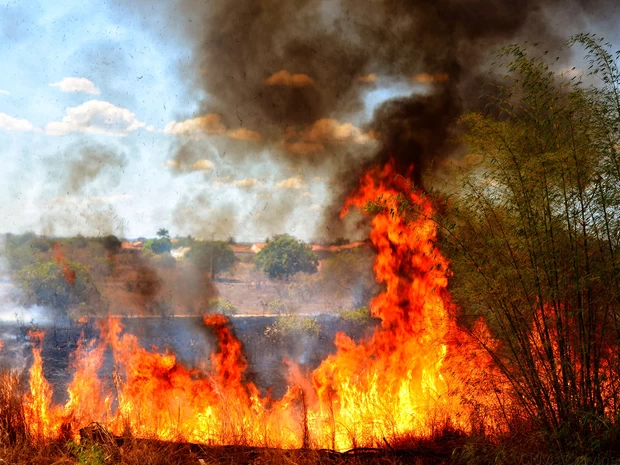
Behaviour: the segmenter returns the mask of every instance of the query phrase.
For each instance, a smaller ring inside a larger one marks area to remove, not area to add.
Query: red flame
[[[75,281],[76,275],[74,271],[70,268],[68,262],[64,256],[64,253],[60,244],[56,243],[53,248],[53,257],[56,262],[63,270],[64,278],[69,284],[73,285]]]

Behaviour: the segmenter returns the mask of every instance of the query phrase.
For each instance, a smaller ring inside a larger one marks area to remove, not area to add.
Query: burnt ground
[[[317,320],[321,329],[315,334],[296,332],[283,336],[274,334],[268,330],[276,321],[277,317],[261,316],[249,317],[245,316],[235,317],[231,319],[236,336],[241,340],[249,364],[246,374],[246,379],[255,383],[263,393],[270,392],[275,399],[281,397],[287,389],[287,360],[295,362],[305,371],[312,371],[331,353],[335,352],[334,340],[336,332],[343,331],[358,340],[372,332],[372,327],[360,327],[330,315],[318,315]],[[141,317],[122,319],[125,332],[136,335],[144,347],[163,352],[167,349],[175,353],[183,364],[190,367],[204,366],[211,353],[217,349],[215,338],[199,317]],[[76,350],[81,333],[86,341],[96,340],[99,336],[98,322],[94,320],[82,322],[65,322],[47,326],[41,325],[36,328],[45,330],[42,353],[45,376],[54,388],[54,400],[60,403],[66,401],[66,387],[72,377],[71,354]],[[27,370],[32,362],[32,344],[27,335],[32,326],[0,322],[0,336],[5,344],[0,354],[0,365]],[[107,351],[100,375],[103,379],[111,383],[114,362],[111,351]]]

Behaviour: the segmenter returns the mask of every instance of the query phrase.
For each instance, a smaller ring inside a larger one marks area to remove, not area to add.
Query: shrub
[[[366,306],[362,306],[358,308],[350,310],[343,310],[339,312],[340,318],[346,322],[351,323],[355,325],[361,326],[365,326],[369,324],[372,320],[370,309]]]
[[[293,338],[303,336],[318,337],[322,328],[317,319],[316,318],[294,315],[280,316],[274,324],[267,327],[265,331],[265,336],[273,340],[279,340],[283,338]]]
[[[233,316],[237,314],[238,310],[231,302],[225,299],[221,298],[217,298],[210,301],[208,305],[208,310],[213,313],[217,313],[222,314],[228,316]]]
[[[300,241],[289,235],[275,236],[255,257],[256,267],[265,271],[271,279],[280,279],[289,280],[291,276],[299,272],[310,273],[315,273],[318,269],[318,257],[312,250],[310,246]]]

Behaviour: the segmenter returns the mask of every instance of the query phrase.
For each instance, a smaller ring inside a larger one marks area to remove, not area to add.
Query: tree
[[[170,238],[169,231],[166,229],[162,228],[157,231],[157,236],[161,238]]]
[[[162,237],[158,239],[151,239],[146,241],[143,245],[143,250],[152,252],[155,254],[169,253],[172,248],[172,244],[169,238],[165,237]]]
[[[82,305],[92,305],[99,299],[99,295],[92,281],[87,267],[77,262],[68,262],[60,264],[52,260],[42,263],[35,263],[27,266],[16,273],[15,280],[22,290],[21,297],[23,305],[38,305],[46,307],[65,313],[71,307]]]
[[[219,274],[228,271],[236,264],[238,260],[230,246],[226,242],[220,241],[195,241],[186,257],[192,261],[198,269],[209,271],[213,280]]]
[[[221,298],[211,299],[208,304],[208,308],[209,312],[221,314],[227,316],[233,316],[237,314],[238,310],[231,302],[225,299]]]
[[[288,280],[297,272],[314,273],[318,270],[318,257],[312,250],[310,246],[300,241],[289,235],[279,235],[274,237],[255,257],[255,263],[258,268],[263,270],[272,279],[281,279]]]

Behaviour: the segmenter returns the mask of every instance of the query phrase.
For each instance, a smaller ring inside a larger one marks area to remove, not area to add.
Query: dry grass
[[[379,450],[362,450],[341,454],[330,451],[305,449],[291,450],[241,447],[237,446],[205,447],[188,444],[164,443],[156,441],[125,439],[122,444],[113,449],[106,446],[87,442],[83,442],[83,450],[100,452],[104,453],[77,453],[71,442],[54,442],[38,445],[21,442],[17,444],[0,446],[0,463],[19,465],[181,465],[212,465],[227,464],[250,465],[368,465],[427,464],[437,464],[438,460]]]

